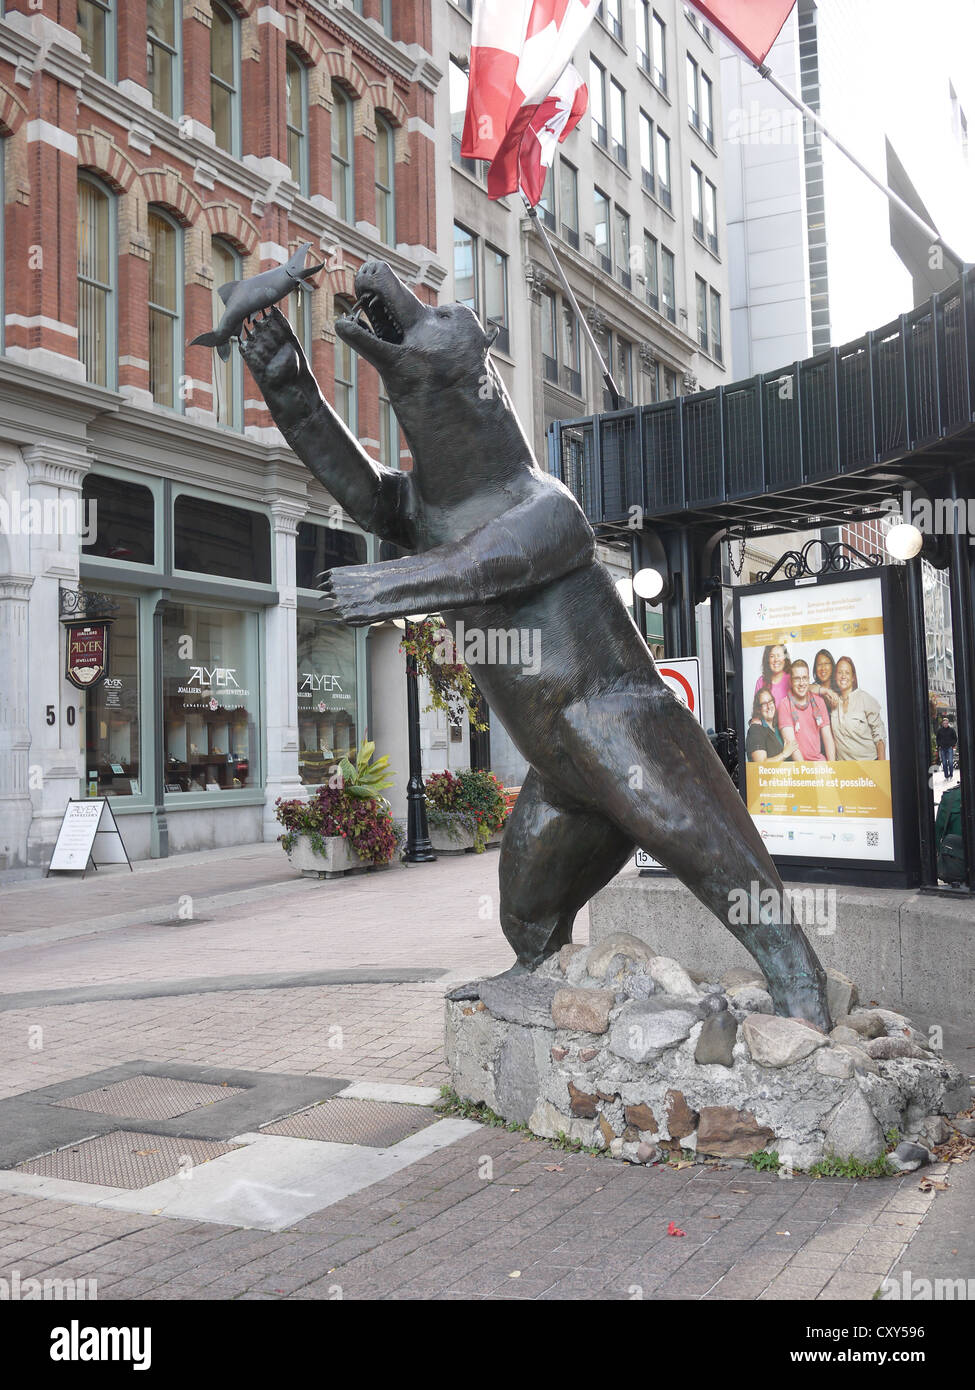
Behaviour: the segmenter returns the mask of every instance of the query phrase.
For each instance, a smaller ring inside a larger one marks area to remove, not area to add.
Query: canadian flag
[[[762,64],[795,4],[795,0],[710,0],[710,4],[693,0],[693,7],[712,23],[756,65]]]
[[[489,162],[488,193],[494,199],[523,188],[533,205],[542,196],[545,164],[551,165],[555,146],[574,129],[586,109],[589,90],[569,61],[595,15],[598,0],[475,0],[469,86],[461,155]]]

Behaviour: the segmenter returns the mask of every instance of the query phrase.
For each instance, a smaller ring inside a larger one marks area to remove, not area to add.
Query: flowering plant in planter
[[[290,853],[299,837],[306,837],[317,854],[326,855],[325,839],[340,838],[366,863],[381,865],[389,863],[396,851],[399,840],[388,802],[379,793],[393,783],[385,770],[389,759],[385,756],[372,762],[375,744],[363,741],[354,765],[345,758],[334,770],[331,780],[317,789],[308,801],[277,799],[275,815],[286,831],[279,838],[283,848]]]
[[[431,703],[426,709],[436,709],[446,714],[452,725],[459,725],[465,713],[474,729],[482,733],[487,727],[479,694],[467,665],[459,659],[452,633],[440,615],[434,615],[419,621],[411,621],[399,649],[416,660],[418,673],[426,677],[430,687]]]
[[[448,771],[431,774],[425,781],[428,822],[432,825],[445,830],[454,839],[466,832],[473,836],[475,852],[482,853],[490,837],[502,829],[507,817],[502,785],[493,773],[477,769],[466,769],[455,774]]]

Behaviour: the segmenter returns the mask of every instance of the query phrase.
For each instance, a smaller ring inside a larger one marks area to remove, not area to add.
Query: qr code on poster
[[[877,847],[879,843],[879,832],[876,830],[867,830],[866,835],[866,842],[868,847]]]

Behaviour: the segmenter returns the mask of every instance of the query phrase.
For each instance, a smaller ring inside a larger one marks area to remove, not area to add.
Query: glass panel
[[[289,51],[286,56],[287,147],[288,151],[288,162],[292,178],[300,187],[304,187],[303,146],[305,127],[305,89],[306,75],[304,67],[293,53]]]
[[[653,172],[652,123],[650,119],[645,113],[640,112],[640,153],[642,169],[652,176]]]
[[[232,152],[233,126],[233,94],[219,83],[211,80],[211,123],[217,146],[228,152]]]
[[[161,405],[174,408],[176,399],[174,361],[175,340],[174,329],[175,320],[168,315],[150,308],[150,391],[154,400]]]
[[[84,476],[82,491],[89,539],[83,543],[82,550],[86,556],[110,558],[146,565],[154,565],[154,501],[150,488],[99,474],[89,473]]]
[[[673,321],[676,315],[675,284],[675,261],[673,253],[662,247],[661,254],[661,285],[662,303],[669,318]]]
[[[313,522],[301,522],[298,527],[296,542],[296,584],[298,588],[315,589],[319,587],[321,574],[327,570],[347,565],[367,563],[366,539],[358,533]]]
[[[646,291],[648,299],[652,297],[655,308],[658,294],[658,265],[657,252],[658,248],[656,239],[649,234],[645,234],[644,243],[644,273],[646,277]]]
[[[701,346],[707,350],[708,344],[707,303],[707,285],[700,277],[695,277],[696,287],[697,319],[698,338]]]
[[[108,17],[106,13],[106,7],[95,0],[77,0],[77,31],[81,41],[82,51],[90,58],[92,70],[102,76],[107,76],[107,33]]]
[[[553,359],[557,358],[556,333],[556,301],[554,295],[543,291],[541,307],[541,332],[542,350],[545,356]]]
[[[230,13],[217,3],[212,5],[211,44],[211,75],[217,78],[230,88],[237,88],[234,57],[234,20]]]
[[[354,632],[343,625],[299,616],[297,622],[297,684],[299,743],[299,776],[305,785],[318,785],[328,780],[330,768],[343,757],[354,759],[358,743],[356,720],[357,671]]]
[[[270,528],[268,518],[261,513],[187,495],[179,495],[174,502],[174,565],[176,569],[265,584],[271,583]]]
[[[719,362],[722,357],[722,343],[720,295],[712,289],[710,293],[711,321],[712,347],[712,354]]]
[[[87,180],[81,179],[78,184],[78,354],[86,369],[87,381],[104,386],[109,385],[109,300],[111,291],[110,238],[111,202],[107,194]]]
[[[508,324],[507,287],[507,257],[495,248],[486,244],[485,251],[485,323],[495,323],[504,330]]]
[[[394,138],[392,129],[380,116],[377,120],[376,164],[376,202],[377,226],[382,242],[392,245],[395,239],[394,192]]]
[[[149,37],[167,45],[171,50],[175,50],[177,43],[177,10],[178,0],[147,0],[147,30]]]
[[[166,608],[163,619],[163,702],[166,791],[172,794],[260,786],[258,619],[256,614],[222,609],[174,605]]]
[[[90,795],[95,787],[99,796],[133,796],[141,791],[141,765],[138,601],[134,597],[114,596],[119,607],[109,631],[109,659],[105,680],[85,693],[85,784]]]
[[[625,94],[623,89],[613,80],[610,87],[611,121],[611,133],[613,141],[613,153],[622,163],[626,163],[626,150],[627,146],[625,118]]]
[[[579,326],[574,312],[569,305],[563,305],[563,320],[564,362],[567,367],[576,372],[580,371],[580,349]]]
[[[657,171],[659,183],[662,188],[669,189],[671,172],[670,163],[670,140],[658,127],[657,132]]]
[[[590,58],[590,79],[589,83],[592,118],[594,125],[593,136],[600,144],[605,145],[607,141],[606,124],[607,120],[606,107],[605,78],[604,69],[594,59]]]
[[[173,313],[177,311],[177,287],[176,272],[178,231],[167,220],[149,212],[150,258],[149,301],[154,306],[166,309]]]
[[[352,180],[352,132],[351,105],[345,94],[333,84],[333,105],[331,122],[332,176],[332,198],[336,205],[337,214],[342,220],[351,221],[354,214],[354,204]]]
[[[696,62],[688,55],[686,61],[688,96],[688,114],[691,125],[700,128],[698,83],[698,68]]]
[[[476,264],[476,239],[473,234],[454,223],[454,273],[456,301],[478,312],[478,306]]]
[[[164,114],[175,116],[174,79],[176,68],[176,55],[179,45],[181,13],[177,0],[147,0],[147,82],[152,95],[152,105]]]
[[[212,353],[214,396],[214,410],[218,423],[232,427],[237,425],[236,357],[233,351],[225,363],[216,352]],[[213,328],[217,327],[224,313],[225,306],[218,293],[219,288],[228,282],[238,279],[240,274],[239,259],[230,247],[215,238],[211,244],[211,254],[213,274],[213,291],[212,296]]]
[[[578,232],[578,177],[576,169],[563,159],[560,164],[561,219],[563,226]]]
[[[358,432],[358,423],[356,381],[356,356],[351,347],[336,336],[334,347],[335,397],[335,409],[354,434]],[[335,313],[337,317],[350,312],[351,306],[346,300],[335,299]]]
[[[609,235],[609,199],[596,188],[594,196],[595,220],[594,224],[595,246],[597,252],[608,259],[610,254]]]
[[[702,73],[702,95],[703,105],[702,109],[704,132],[709,140],[713,142],[713,89],[711,81],[706,75]]]

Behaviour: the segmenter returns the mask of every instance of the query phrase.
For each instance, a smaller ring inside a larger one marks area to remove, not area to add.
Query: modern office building
[[[31,0],[7,0],[0,24],[0,146],[4,212],[0,374],[0,623],[0,868],[45,865],[68,798],[107,792],[132,858],[275,837],[274,799],[297,794],[390,709],[406,705],[401,665],[396,689],[369,689],[370,645],[399,641],[392,627],[355,632],[322,617],[315,576],[326,567],[374,556],[376,541],[362,534],[284,445],[235,349],[226,364],[209,348],[188,345],[222,315],[219,286],[283,262],[305,241],[325,264],[316,293],[295,293],[287,307],[322,387],[375,459],[401,464],[401,439],[376,375],[335,339],[333,320],[352,302],[354,269],[369,257],[383,257],[430,302],[445,274],[437,259],[433,100],[442,76],[432,57],[430,4],[264,0],[63,0],[40,8]],[[67,680],[64,622],[70,608],[94,625],[109,617],[107,677],[86,690]]]

